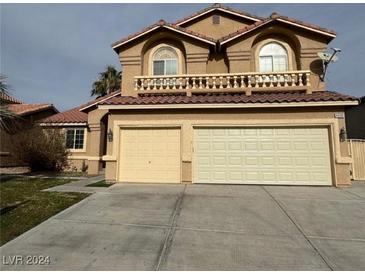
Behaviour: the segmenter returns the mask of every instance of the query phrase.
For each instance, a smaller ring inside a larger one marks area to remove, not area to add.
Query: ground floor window
[[[66,132],[66,147],[69,149],[83,149],[84,147],[84,129],[67,129]]]

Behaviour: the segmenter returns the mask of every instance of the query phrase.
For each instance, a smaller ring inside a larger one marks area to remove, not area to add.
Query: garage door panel
[[[194,183],[231,183],[272,184],[331,184],[331,175],[328,133],[327,128],[222,128],[216,129],[212,128],[194,129],[194,146],[193,173]]]
[[[146,182],[157,183],[180,183],[180,129],[121,129],[120,157],[119,180],[123,182],[138,182],[142,183]]]

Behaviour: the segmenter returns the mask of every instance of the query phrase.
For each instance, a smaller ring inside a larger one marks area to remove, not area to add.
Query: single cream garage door
[[[159,183],[180,183],[180,130],[171,128],[146,128],[142,129],[121,129],[119,181],[124,182]]]
[[[327,128],[203,128],[194,130],[193,183],[246,184],[274,184],[297,185],[331,185],[331,171],[328,132]]]

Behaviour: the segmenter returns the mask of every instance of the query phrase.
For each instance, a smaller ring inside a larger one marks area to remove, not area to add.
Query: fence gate
[[[349,139],[350,151],[353,160],[352,167],[352,176],[353,180],[365,180],[365,140],[353,139]]]

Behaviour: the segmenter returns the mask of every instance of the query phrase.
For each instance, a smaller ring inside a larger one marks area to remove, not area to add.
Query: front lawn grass
[[[1,209],[9,207],[9,210],[2,210],[2,214],[0,218],[0,245],[2,245],[49,218],[50,217],[74,204],[87,197],[90,194],[82,193],[71,193],[51,192],[41,191],[41,190],[68,183],[72,180],[68,179],[61,179],[33,178],[15,177],[1,180],[0,186],[1,198],[0,205]]]
[[[27,174],[29,175],[33,175],[37,176],[38,175],[42,176],[57,177],[88,177],[87,172],[73,171],[63,171],[59,172],[32,172]]]
[[[108,183],[104,180],[103,180],[96,182],[85,186],[89,187],[109,187],[113,184],[109,183]]]

